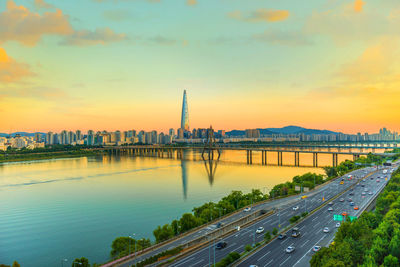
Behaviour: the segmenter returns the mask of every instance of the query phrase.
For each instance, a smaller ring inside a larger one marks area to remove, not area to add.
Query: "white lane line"
[[[314,228],[321,223],[319,222],[317,223],[312,227]]]
[[[268,252],[257,260],[258,261],[259,261],[270,253],[272,251],[268,251]]]
[[[243,247],[245,246],[243,245],[231,251],[233,252],[238,250]]]
[[[318,216],[317,216],[313,219],[311,220],[313,221],[315,220],[318,219]]]
[[[303,245],[305,245],[311,240],[307,240],[304,244],[300,246],[301,248],[305,246]]]
[[[288,236],[284,241],[280,242],[282,243],[287,242],[285,241],[289,240]]]
[[[297,265],[308,253],[310,251],[307,251],[293,266],[293,267]],[[323,237],[318,241],[317,242],[313,247],[317,245],[325,236],[321,236]]]
[[[175,267],[185,263],[188,261],[190,261],[194,259],[193,255],[192,257],[189,258],[189,259],[182,261],[179,263],[174,265]]]
[[[229,246],[235,246],[236,244],[237,243],[233,243]]]
[[[273,261],[273,259],[272,259],[265,265],[263,266],[265,267],[272,263]]]
[[[194,266],[202,262],[203,261],[205,260],[203,259],[201,259],[201,260],[191,265],[188,266],[191,266],[189,267]]]
[[[291,256],[289,256],[286,260],[282,262],[279,266],[282,266],[285,262],[291,258]]]

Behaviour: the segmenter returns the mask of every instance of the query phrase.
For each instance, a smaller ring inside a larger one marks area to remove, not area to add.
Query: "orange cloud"
[[[34,0],[34,4],[36,8],[45,8],[43,9],[53,8],[54,6],[45,2],[44,0]]]
[[[105,28],[103,29],[97,29],[94,31],[83,30],[81,31],[76,31],[71,35],[68,36],[60,43],[66,45],[75,45],[79,46],[94,45],[101,44],[103,45],[107,43],[119,41],[127,39],[126,34],[118,34],[109,28]]]
[[[42,35],[48,34],[65,35],[71,34],[73,30],[68,20],[68,17],[63,14],[61,10],[58,9],[54,12],[46,12],[42,15],[30,11],[23,6],[17,6],[12,0],[8,0],[5,12],[0,13],[0,43],[11,40],[17,41],[28,46],[33,46],[41,39]]]
[[[22,63],[16,62],[13,58],[9,57],[4,49],[0,47],[0,82],[8,83],[17,81],[24,77],[32,75],[32,73],[29,68],[29,65]]]
[[[354,7],[354,11],[357,12],[361,12],[363,9],[364,4],[366,3],[361,0],[355,0]]]
[[[193,6],[197,4],[197,0],[187,0],[186,4],[190,6]]]
[[[244,17],[240,11],[235,11],[228,13],[228,17],[232,18],[233,19],[240,20],[248,22],[277,22],[286,20],[289,16],[290,12],[286,10],[281,10],[265,9],[261,8]]]

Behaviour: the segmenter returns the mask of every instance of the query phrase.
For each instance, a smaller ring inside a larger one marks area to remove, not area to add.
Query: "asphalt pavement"
[[[295,196],[293,201],[287,203],[283,202],[277,205],[278,211],[274,214],[223,238],[227,245],[225,248],[219,250],[215,249],[215,244],[221,240],[217,240],[210,245],[202,248],[195,252],[171,264],[170,266],[183,267],[202,267],[207,266],[219,261],[230,253],[235,251],[241,253],[245,250],[245,245],[252,245],[263,240],[265,231],[272,231],[273,227],[283,229],[290,225],[289,220],[292,216],[299,215],[306,211],[311,211],[323,204],[323,199],[327,200],[347,189],[358,182],[358,179],[347,180],[348,173],[346,174],[344,184],[340,185],[341,177],[308,194],[308,198],[300,199],[300,196]],[[293,255],[300,255],[303,249],[308,251],[314,244],[318,243],[320,238],[306,238],[317,233],[322,233],[322,228],[326,226],[330,227],[331,233],[324,235],[322,239],[327,238],[333,234],[335,223],[332,223],[333,219],[333,213],[327,211],[328,207],[326,207],[312,215],[300,224],[302,234],[300,238],[293,239],[289,237],[281,242],[275,240],[245,261],[242,266],[248,266],[252,264],[271,266],[292,266],[302,257],[296,257]],[[356,212],[350,208],[348,201],[333,204],[334,212],[345,209],[350,215]],[[372,168],[365,168],[350,172],[355,177],[361,177],[376,170]],[[359,194],[354,193],[354,201],[358,206],[367,201],[367,198],[362,198],[360,191]],[[293,243],[295,246],[299,246],[293,254],[285,254],[284,249]],[[264,227],[264,233],[256,234],[257,227]],[[371,188],[371,190],[376,190],[377,187],[372,187],[371,180],[366,182]],[[305,226],[311,222],[312,229]],[[378,185],[383,186],[383,181]],[[358,186],[353,190],[359,190]],[[297,210],[292,209],[296,206]]]

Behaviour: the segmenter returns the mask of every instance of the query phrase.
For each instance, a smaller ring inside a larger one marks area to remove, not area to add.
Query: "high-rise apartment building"
[[[185,131],[189,131],[189,117],[188,110],[187,97],[186,90],[184,90],[183,99],[182,107],[181,124],[181,129],[183,129]]]

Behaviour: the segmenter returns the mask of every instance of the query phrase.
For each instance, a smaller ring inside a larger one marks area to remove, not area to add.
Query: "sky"
[[[351,133],[376,132],[383,126],[400,132],[400,0],[390,0],[186,0],[1,0],[0,5],[0,132],[82,130],[119,130],[138,129],[163,131],[179,127],[183,90],[187,89],[190,127],[194,128],[237,129],[278,127],[293,125]]]

